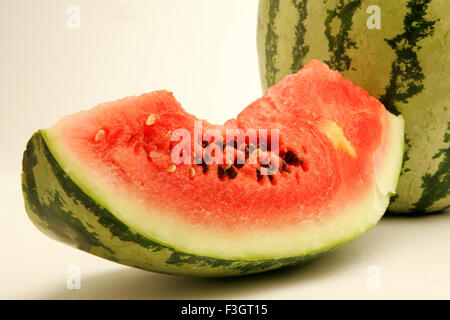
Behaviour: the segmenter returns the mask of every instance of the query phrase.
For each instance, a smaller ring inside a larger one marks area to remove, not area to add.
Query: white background
[[[450,298],[450,213],[415,218],[393,217],[384,218],[376,227],[360,238],[317,259],[296,267],[264,274],[232,279],[194,279],[157,274],[124,267],[63,245],[45,237],[29,222],[24,209],[20,186],[21,157],[27,141],[34,131],[50,125],[63,115],[73,113],[101,102],[160,89],[169,89],[188,111],[212,122],[222,123],[261,95],[256,49],[256,0],[22,0],[0,0],[0,107],[0,201],[0,298],[48,299],[88,298],[119,298],[232,299],[393,298]],[[81,28],[73,31],[67,28],[67,9],[73,3],[81,8]],[[67,270],[72,265],[79,266],[81,271],[81,290],[67,290]],[[378,270],[380,277],[379,289],[366,286]],[[371,265],[375,265],[375,273],[368,272]]]

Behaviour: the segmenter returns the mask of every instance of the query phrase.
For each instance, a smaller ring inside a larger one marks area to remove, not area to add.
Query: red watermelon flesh
[[[266,155],[279,157],[279,169],[268,177],[257,173],[265,168],[259,164],[245,164],[230,175],[220,176],[219,164],[199,165],[194,163],[194,151],[190,156],[192,163],[173,165],[170,154],[178,141],[171,141],[173,132],[181,128],[187,129],[192,138],[191,148],[197,143],[194,131],[194,122],[198,119],[184,110],[169,91],[159,91],[101,104],[90,110],[65,117],[50,128],[43,131],[45,139],[53,155],[70,178],[86,193],[134,231],[157,242],[190,254],[226,259],[262,259],[300,256],[324,250],[353,238],[365,231],[376,223],[388,205],[389,197],[395,190],[401,164],[403,131],[402,120],[389,113],[380,102],[321,62],[313,60],[297,73],[286,77],[267,91],[264,96],[251,104],[236,117],[219,126],[201,120],[203,132],[209,129],[219,130],[226,144],[225,129],[279,129],[279,148],[269,151]],[[242,156],[246,150],[238,147],[236,153]],[[287,156],[295,157],[287,163]]]

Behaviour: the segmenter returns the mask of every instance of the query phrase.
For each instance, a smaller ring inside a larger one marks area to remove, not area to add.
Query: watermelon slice
[[[313,60],[297,73],[286,77],[268,90],[262,98],[252,103],[237,116],[220,126],[199,120],[185,111],[168,91],[159,91],[102,104],[90,110],[65,117],[48,129],[38,131],[31,139],[24,154],[22,183],[26,209],[30,218],[37,227],[49,236],[101,257],[127,265],[159,272],[196,276],[225,276],[249,274],[295,264],[357,237],[378,222],[388,205],[390,195],[394,193],[400,170],[403,151],[403,120],[386,111],[380,102],[320,62]],[[236,129],[246,132],[257,132],[257,143],[251,143],[250,134],[227,139],[227,134]],[[221,151],[230,156],[220,163]],[[181,155],[174,159],[173,153]]]

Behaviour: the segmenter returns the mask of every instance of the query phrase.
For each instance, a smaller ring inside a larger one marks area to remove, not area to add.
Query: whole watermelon
[[[450,205],[450,78],[450,1],[446,0],[320,0],[260,0],[258,23],[258,49],[262,83],[264,89],[281,79],[284,75],[295,72],[311,59],[322,60],[377,98],[394,114],[403,114],[406,124],[404,164],[397,191],[397,195],[391,203],[390,210],[394,212],[430,212],[440,210]]]

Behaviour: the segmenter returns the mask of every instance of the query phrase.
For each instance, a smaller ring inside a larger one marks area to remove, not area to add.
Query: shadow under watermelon
[[[268,299],[277,299],[271,293],[284,287],[306,283],[310,283],[316,279],[323,279],[333,275],[338,269],[342,271],[355,255],[350,252],[346,253],[347,247],[338,248],[312,260],[304,262],[298,265],[271,271],[264,273],[231,278],[192,278],[153,273],[131,268],[127,268],[93,276],[82,279],[82,290],[73,290],[61,289],[60,284],[58,290],[49,291],[38,299],[251,299],[252,295],[264,296]]]

